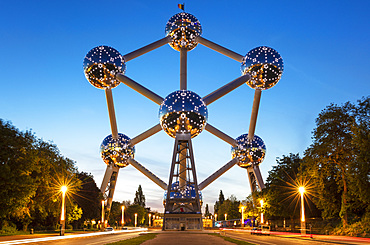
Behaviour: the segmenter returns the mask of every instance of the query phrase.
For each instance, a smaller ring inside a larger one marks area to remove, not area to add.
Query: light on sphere
[[[207,107],[200,96],[195,93],[191,91],[185,90],[178,90],[170,94],[165,98],[160,107],[159,112],[160,123],[164,131],[171,137],[175,138],[177,133],[190,133],[192,138],[198,135],[202,132],[205,127],[208,117],[208,111]]]
[[[116,78],[116,73],[124,73],[126,68],[124,61],[122,59],[122,55],[115,49],[111,47],[107,46],[99,46],[90,50],[87,54],[84,60],[83,65],[85,76],[90,83],[94,86],[101,89],[112,88],[117,87],[120,83]]]
[[[195,48],[198,43],[194,39],[202,34],[202,28],[200,23],[198,19],[194,16],[188,13],[181,12],[181,13],[176,14],[169,19],[166,25],[165,31],[166,35],[171,37],[172,41],[169,43],[172,48],[178,51],[182,48],[184,48],[189,51]]]
[[[244,134],[235,139],[236,140],[237,146],[231,148],[232,155],[232,159],[233,158],[237,157],[239,161],[238,164],[241,167],[245,168],[249,167],[253,165],[258,165],[264,160],[266,152],[266,147],[263,141],[259,136],[255,135],[252,141],[248,138],[248,134]]]
[[[118,133],[118,139],[113,139],[112,135],[108,135],[103,141],[100,147],[100,150],[101,156],[104,162],[108,165],[114,164],[119,167],[126,167],[128,164],[127,160],[129,159],[127,158],[134,158],[135,148],[134,146],[130,146],[130,143],[131,139],[127,136],[121,133]]]
[[[260,46],[249,51],[245,57],[243,61],[241,67],[242,73],[244,76],[247,72],[251,75],[251,79],[246,83],[253,89],[260,89],[265,90],[270,88],[277,84],[280,79],[284,69],[283,60],[279,53],[275,49],[268,47],[264,46]]]

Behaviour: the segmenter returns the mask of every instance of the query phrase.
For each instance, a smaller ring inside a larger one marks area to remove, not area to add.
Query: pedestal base
[[[200,214],[195,214],[169,213],[165,213],[164,216],[162,229],[165,231],[171,231],[178,230],[176,231],[195,230],[201,230],[203,229],[202,220],[202,215]]]

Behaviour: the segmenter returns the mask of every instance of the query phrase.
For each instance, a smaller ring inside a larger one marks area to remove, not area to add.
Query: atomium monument
[[[273,87],[280,80],[283,70],[283,61],[279,53],[270,47],[262,46],[252,49],[244,56],[206,39],[202,37],[202,27],[198,19],[189,13],[181,12],[171,17],[168,21],[165,28],[165,37],[148,45],[127,54],[122,55],[112,47],[104,46],[98,46],[89,51],[84,60],[83,65],[86,78],[94,86],[105,91],[112,134],[107,136],[103,141],[100,148],[101,157],[107,165],[106,171],[101,186],[101,190],[106,200],[106,209],[110,210],[119,170],[129,165],[133,166],[165,191],[164,200],[164,211],[163,230],[202,230],[202,216],[201,212],[202,198],[201,191],[236,164],[241,167],[246,169],[252,192],[264,189],[264,183],[258,166],[265,159],[266,147],[262,139],[255,134],[255,130],[261,95],[262,91]],[[125,75],[126,63],[168,43],[172,48],[180,53],[180,88],[163,98]],[[199,43],[240,63],[242,75],[206,96],[202,97],[187,88],[187,53],[195,48]],[[121,82],[159,105],[159,123],[141,134],[131,139],[124,134],[118,132],[112,93],[112,89],[117,87]],[[209,123],[207,106],[245,83],[255,91],[248,133],[243,134],[235,139],[229,136]],[[135,145],[162,130],[175,140],[168,183],[164,182],[134,159]],[[203,131],[205,130],[231,145],[232,160],[198,184],[192,144],[192,140]]]

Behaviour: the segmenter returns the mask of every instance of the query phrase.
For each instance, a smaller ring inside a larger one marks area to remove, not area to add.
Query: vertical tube
[[[187,90],[187,49],[185,48],[181,48],[180,51],[180,90]]]
[[[259,107],[262,90],[260,89],[255,89],[255,92],[254,97],[252,110],[250,124],[249,128],[248,137],[251,140],[253,140],[256,124]]]
[[[186,163],[187,165],[186,156],[187,151],[186,144],[186,143],[181,143],[180,145],[179,162],[179,188],[182,189],[184,188],[186,184],[187,172],[186,173],[187,169]]]
[[[124,214],[125,206],[122,206],[122,211],[121,224],[123,227],[124,223]]]
[[[114,105],[113,100],[112,91],[110,88],[106,88],[105,91],[107,103],[109,116],[110,120],[112,135],[113,139],[118,139],[118,132],[116,120]]]

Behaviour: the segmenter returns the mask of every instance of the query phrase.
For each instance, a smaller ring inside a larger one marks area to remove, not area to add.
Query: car
[[[106,230],[104,231],[114,231],[113,227],[108,227],[104,229]]]
[[[253,227],[251,230],[251,235],[257,234],[258,230],[258,228],[257,227]]]

